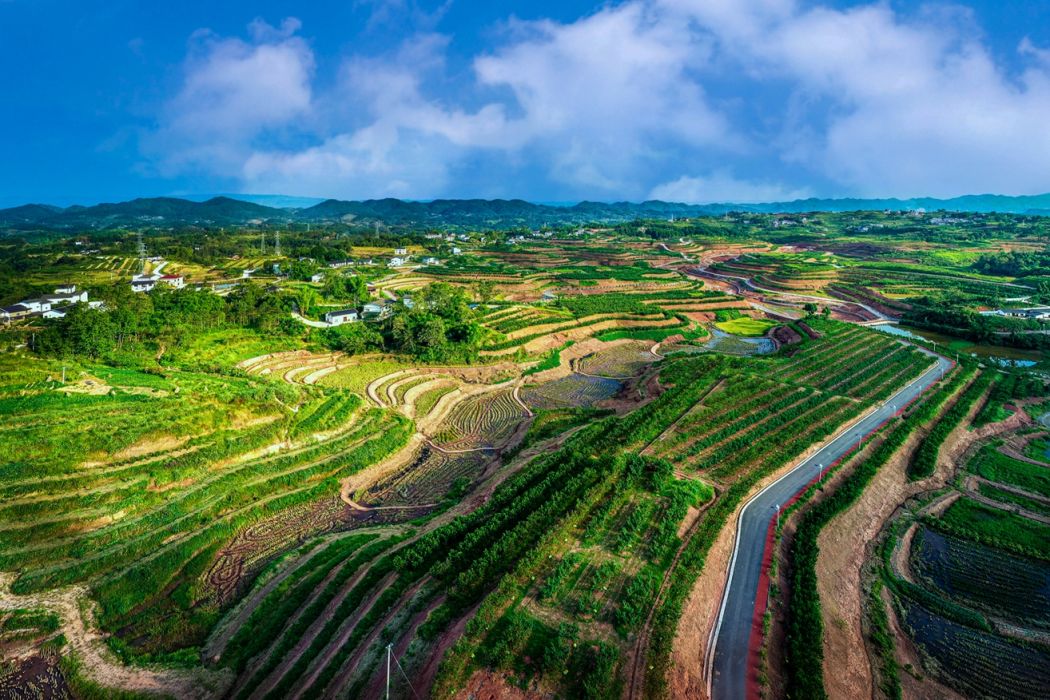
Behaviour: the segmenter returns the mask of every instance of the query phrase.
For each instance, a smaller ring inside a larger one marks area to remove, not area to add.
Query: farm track
[[[783,475],[742,504],[735,528],[735,541],[719,612],[712,631],[703,673],[713,697],[746,697],[750,689],[751,643],[756,611],[754,593],[760,589],[766,538],[774,515],[774,504],[784,504],[811,481],[815,464],[832,464],[857,444],[857,436],[872,433],[895,413],[891,403],[884,402],[865,415],[846,419],[852,421],[821,443],[817,449],[801,456],[800,460]],[[949,364],[944,358],[936,357],[935,363],[895,393],[890,401],[901,406],[917,397],[938,380]]]
[[[201,669],[187,670],[168,669],[156,670],[122,665],[114,659],[92,617],[90,604],[82,608],[82,602],[90,600],[88,590],[81,586],[72,586],[29,595],[15,595],[9,592],[13,576],[0,573],[0,610],[40,608],[56,613],[60,619],[61,629],[74,653],[81,662],[82,673],[104,688],[118,688],[135,692],[167,695],[182,700],[206,700],[230,685],[231,679],[229,673]]]

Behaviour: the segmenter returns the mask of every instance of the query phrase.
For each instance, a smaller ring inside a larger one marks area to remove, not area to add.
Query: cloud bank
[[[633,0],[605,6],[572,22],[506,20],[489,48],[470,58],[466,75],[449,70],[450,38],[430,24],[385,54],[317,57],[300,22],[290,18],[275,27],[256,19],[244,37],[220,37],[204,29],[192,36],[178,92],[165,104],[155,129],[143,139],[143,153],[159,174],[199,173],[227,179],[245,190],[362,198],[388,196],[423,198],[475,194],[566,199],[670,199],[689,202],[778,200],[809,196],[948,196],[985,192],[1020,194],[1050,191],[1050,50],[1022,40],[1012,70],[997,62],[970,13],[961,6],[940,6],[904,17],[884,2],[841,8],[788,0]]]

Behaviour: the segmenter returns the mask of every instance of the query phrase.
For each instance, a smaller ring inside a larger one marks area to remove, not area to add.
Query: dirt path
[[[81,587],[69,587],[23,596],[11,593],[10,587],[14,577],[9,574],[0,574],[0,609],[41,608],[57,613],[61,621],[61,630],[81,664],[81,673],[104,688],[117,688],[138,692],[165,695],[180,699],[212,698],[223,693],[233,680],[228,671],[160,669],[124,666],[113,657],[95,623],[87,590]]]
[[[520,395],[521,381],[515,383],[512,395],[513,399],[526,411],[527,417],[532,417],[535,415],[529,406],[521,399]]]

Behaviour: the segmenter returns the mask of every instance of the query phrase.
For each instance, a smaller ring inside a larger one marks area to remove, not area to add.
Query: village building
[[[20,303],[5,307],[0,308],[0,318],[7,322],[24,318],[28,316],[32,313],[32,309],[23,304]]]
[[[359,317],[358,312],[354,309],[346,309],[344,310],[332,311],[325,313],[325,321],[334,327],[349,322],[357,321]]]

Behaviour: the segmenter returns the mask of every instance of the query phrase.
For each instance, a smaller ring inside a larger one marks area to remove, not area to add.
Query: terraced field
[[[343,516],[339,504],[323,505],[323,498],[338,491],[339,478],[398,449],[409,436],[408,422],[394,415],[364,408],[357,397],[243,379],[174,371],[167,376],[100,368],[100,376],[71,387],[44,381],[22,386],[9,384],[4,401],[10,419],[0,431],[0,441],[10,458],[0,490],[0,568],[19,571],[12,590],[20,595],[73,584],[86,584],[101,603],[100,622],[129,641],[143,639],[142,650],[152,652],[198,642],[221,605],[261,561],[295,542],[336,526]],[[75,426],[89,414],[93,430],[86,434]]]
[[[452,451],[460,450],[493,449],[505,446],[514,433],[528,416],[528,412],[514,397],[513,389],[502,389],[468,397],[455,406],[434,436],[435,441],[442,449]]]
[[[970,475],[962,474],[957,483],[964,492],[942,495],[946,506],[905,511],[891,527],[884,553],[883,577],[894,594],[894,605],[904,630],[919,651],[925,668],[938,682],[970,697],[1038,698],[1050,690],[1050,675],[1045,671],[1050,657],[1050,614],[1050,519],[1027,505],[1039,505],[1042,472],[1049,466],[1020,461],[997,451],[998,440],[981,446],[965,466]],[[895,547],[901,550],[900,558],[890,554]],[[935,495],[925,499],[937,504]]]
[[[622,386],[620,382],[614,379],[586,375],[575,373],[564,377],[542,383],[527,385],[521,392],[522,399],[534,409],[552,409],[574,407],[589,407],[600,401],[610,398],[618,392]]]
[[[580,359],[577,365],[577,371],[587,375],[617,379],[626,379],[637,375],[646,367],[658,359],[650,350],[651,344],[640,342],[629,342],[616,345],[590,354]]]
[[[949,535],[921,526],[914,538],[910,554],[912,569],[918,577],[926,582],[928,588],[941,591],[949,597],[994,615],[1004,617],[1016,624],[1050,627],[1050,564],[1029,558],[1021,557],[959,537]]]
[[[902,620],[912,639],[937,663],[939,676],[950,679],[952,685],[970,697],[985,697],[1008,698],[1020,700],[1043,696],[1050,685],[1050,653],[1040,648],[1006,640],[991,634],[952,621],[934,613],[914,602],[908,601],[902,604]]]
[[[491,455],[484,452],[448,453],[436,447],[424,446],[417,457],[408,467],[373,485],[356,500],[366,506],[393,507],[434,507],[446,497],[450,491],[465,492],[491,461]]]

